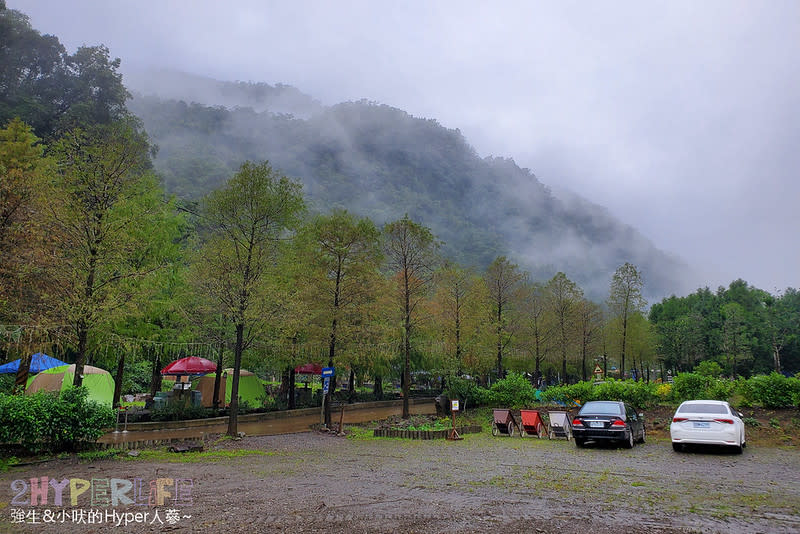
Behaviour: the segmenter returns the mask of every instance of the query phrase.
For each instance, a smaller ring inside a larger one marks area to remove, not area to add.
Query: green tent
[[[265,390],[264,381],[251,372],[243,369],[240,371],[238,396],[241,402],[247,402],[252,408],[261,407],[265,395]],[[192,389],[197,390],[202,392],[202,405],[206,407],[213,407],[213,398],[215,377],[216,373],[209,373],[197,379],[192,379]],[[224,406],[230,405],[233,379],[233,368],[228,368],[223,370],[221,378],[220,392],[224,386],[225,392]]]
[[[74,378],[75,364],[46,369],[28,379],[26,394],[32,394],[40,390],[49,391],[62,391],[72,386]],[[99,368],[85,365],[83,375],[83,384],[88,390],[88,399],[111,407],[113,403],[113,398],[115,383],[109,372]]]

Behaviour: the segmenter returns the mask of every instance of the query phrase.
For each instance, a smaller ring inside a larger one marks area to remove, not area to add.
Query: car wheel
[[[635,443],[634,441],[634,437],[632,429],[629,433],[628,438],[624,443],[625,448],[629,449],[633,448]]]
[[[673,442],[672,445],[673,450],[676,452],[683,452],[684,450],[684,448],[682,444],[677,443]]]
[[[740,444],[735,446],[734,445],[734,450],[735,454],[742,454],[743,452],[744,445],[740,442]]]
[[[585,444],[585,440],[582,438],[575,438],[575,444],[577,448],[583,448]]]
[[[497,436],[499,431],[498,430],[497,426],[493,422],[492,427],[492,434],[493,436]]]

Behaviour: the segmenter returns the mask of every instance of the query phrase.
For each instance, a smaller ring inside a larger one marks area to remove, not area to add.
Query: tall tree
[[[436,274],[436,291],[433,303],[438,321],[438,329],[445,342],[451,363],[450,371],[463,372],[467,353],[472,351],[476,343],[479,330],[485,322],[482,315],[484,307],[482,300],[483,294],[480,290],[481,279],[471,270],[459,266],[446,260]]]
[[[47,303],[38,298],[47,282],[40,266],[47,263],[47,241],[44,237],[44,223],[41,213],[44,202],[44,187],[50,171],[47,159],[43,158],[43,148],[29,126],[15,118],[5,129],[0,130],[0,311],[0,320],[25,323],[34,322],[48,309]]]
[[[236,436],[238,432],[238,391],[243,351],[251,344],[255,335],[264,328],[264,322],[269,315],[263,312],[270,295],[267,285],[269,269],[274,263],[282,241],[288,230],[295,228],[304,209],[301,185],[274,171],[267,162],[257,163],[245,162],[223,188],[213,192],[204,199],[205,229],[205,241],[199,253],[206,290],[222,304],[225,316],[233,323],[235,331],[233,379],[232,383],[228,435]]]
[[[524,304],[521,332],[523,345],[533,358],[534,366],[533,375],[538,387],[541,385],[542,374],[541,367],[551,349],[553,330],[552,321],[548,321],[548,305],[544,286],[539,283],[525,283],[523,287],[523,295],[522,300]]]
[[[135,282],[145,275],[166,264],[175,252],[175,225],[171,205],[163,201],[163,194],[151,169],[149,154],[150,148],[146,135],[129,122],[116,122],[111,124],[72,130],[55,144],[52,154],[59,166],[49,196],[60,201],[49,203],[52,217],[51,236],[61,254],[54,259],[51,272],[59,281],[61,312],[74,327],[77,343],[76,366],[74,384],[80,386],[91,332],[101,323],[110,319],[112,313],[136,294]]]
[[[574,344],[576,336],[575,324],[577,307],[583,297],[583,292],[577,284],[569,279],[563,272],[558,272],[545,286],[549,307],[553,315],[556,328],[557,343],[561,357],[561,369],[562,381],[567,382],[567,358],[569,350]]]
[[[122,76],[118,71],[120,59],[110,59],[108,47],[102,46],[82,46],[71,56],[55,36],[41,34],[31,27],[29,18],[21,12],[3,7],[0,10],[0,125],[17,116],[33,127],[35,133],[49,142],[74,127],[109,123],[131,117],[125,105],[129,94],[122,83]]]
[[[301,234],[304,245],[304,263],[307,267],[305,279],[311,299],[316,303],[311,306],[328,326],[328,364],[331,368],[335,365],[337,351],[349,328],[363,319],[358,312],[373,296],[376,278],[382,257],[380,245],[380,232],[368,217],[359,219],[345,210],[335,209],[328,215],[319,215],[313,218]],[[330,389],[325,407],[325,423],[330,426]]]
[[[628,331],[628,320],[631,313],[642,312],[647,303],[642,294],[643,281],[640,273],[634,265],[627,262],[616,270],[612,278],[608,305],[611,315],[619,319],[621,323],[620,343],[621,357],[621,375],[623,379],[626,374],[626,346]]]
[[[409,418],[409,411],[411,344],[413,331],[419,318],[419,305],[425,299],[429,292],[437,259],[436,252],[439,245],[430,229],[411,220],[406,214],[402,219],[386,224],[384,228],[385,250],[389,269],[394,274],[397,302],[401,311],[403,336],[403,401],[402,418]]]
[[[509,323],[514,320],[513,313],[517,310],[513,309],[514,301],[519,299],[521,285],[526,276],[517,265],[512,263],[503,255],[495,259],[487,269],[484,279],[488,289],[491,302],[491,314],[495,335],[498,378],[504,378],[505,374],[502,361],[504,350],[511,340],[513,329]]]
[[[587,381],[589,376],[587,365],[589,361],[590,355],[594,353],[599,341],[601,341],[600,336],[602,332],[602,312],[599,305],[585,299],[583,299],[578,303],[576,316],[580,339],[581,359],[581,372],[582,380]]]

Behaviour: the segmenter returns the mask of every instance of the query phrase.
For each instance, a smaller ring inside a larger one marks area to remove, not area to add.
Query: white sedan
[[[683,451],[688,444],[716,445],[732,447],[737,453],[741,453],[746,444],[744,424],[741,418],[742,414],[731,408],[727,402],[714,400],[692,400],[683,402],[678,408],[670,426],[670,433],[673,449],[677,451]]]

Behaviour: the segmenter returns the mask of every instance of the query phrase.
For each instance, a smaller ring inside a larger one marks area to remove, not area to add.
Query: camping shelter
[[[161,370],[161,375],[175,375],[179,376],[194,375],[202,375],[216,371],[217,365],[213,362],[204,358],[198,357],[186,357],[173,361]]]
[[[50,368],[68,365],[67,363],[42,353],[37,353],[32,355],[28,373],[34,374]],[[0,366],[0,373],[17,373],[21,363],[21,359],[18,359]]]
[[[240,372],[238,396],[241,402],[246,402],[253,408],[261,406],[265,393],[264,382],[251,372],[243,369]],[[207,407],[213,407],[214,388],[216,373],[209,373],[193,381],[191,389],[202,392],[202,406]],[[220,406],[229,406],[231,399],[233,376],[233,368],[227,368],[222,371],[220,385],[220,392],[225,390],[225,399],[220,395]]]
[[[72,386],[74,378],[75,364],[55,367],[42,371],[30,379],[27,386],[26,394],[32,394],[38,391],[62,391]],[[93,366],[84,365],[82,385],[88,389],[88,399],[111,407],[113,403],[113,398],[115,383],[109,372]]]

